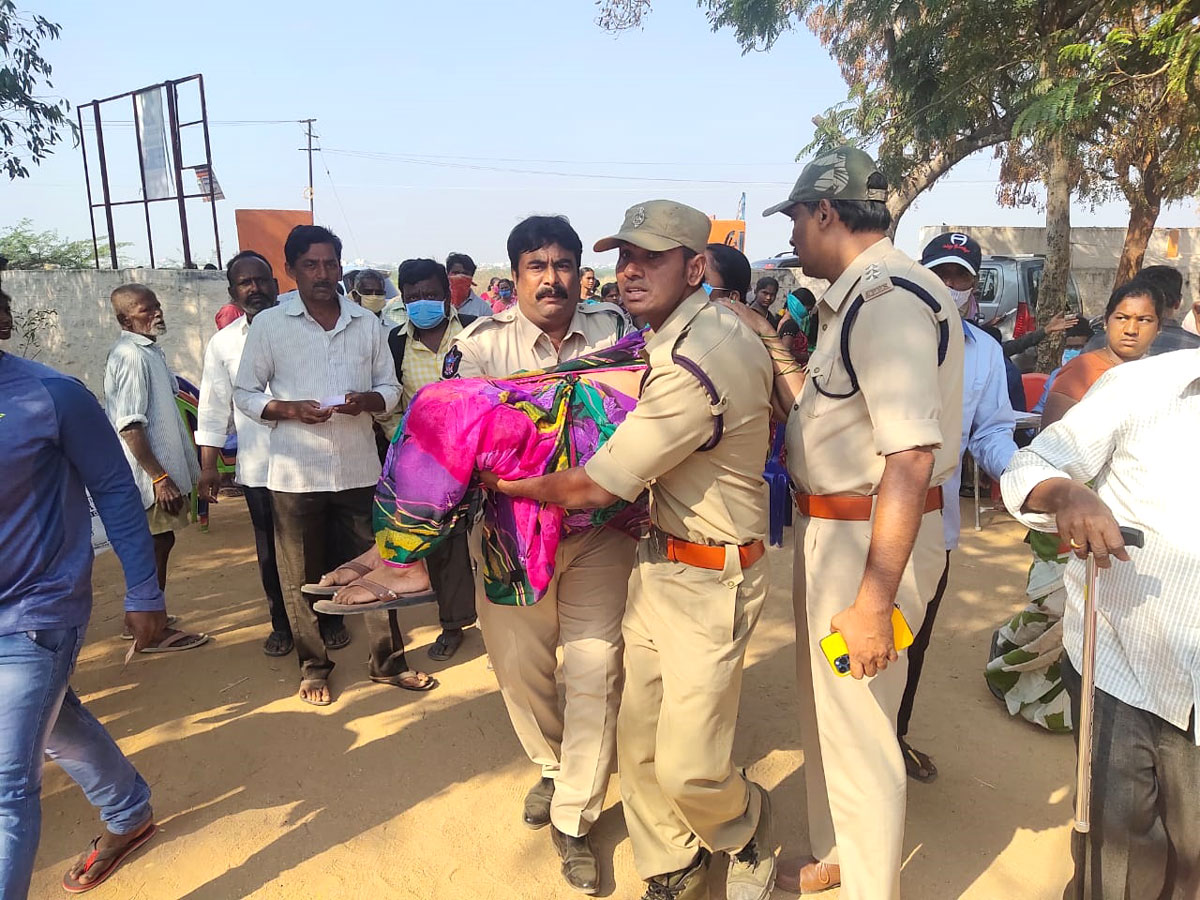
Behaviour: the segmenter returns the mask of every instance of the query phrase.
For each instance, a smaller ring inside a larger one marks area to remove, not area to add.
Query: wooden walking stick
[[[1073,839],[1076,843],[1075,895],[1082,900],[1085,896],[1085,885],[1089,871],[1088,858],[1089,843],[1092,776],[1095,663],[1097,623],[1097,568],[1094,555],[1089,553],[1086,560],[1086,572],[1084,590],[1084,636],[1081,668],[1080,709],[1078,728],[1078,753],[1075,815]],[[1121,527],[1120,531],[1125,546],[1144,547],[1144,534],[1138,529]]]

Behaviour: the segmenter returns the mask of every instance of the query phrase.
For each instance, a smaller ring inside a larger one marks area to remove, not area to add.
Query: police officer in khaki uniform
[[[515,731],[531,761],[541,766],[543,776],[526,797],[523,820],[530,829],[552,824],[551,837],[563,863],[563,875],[572,889],[591,894],[598,889],[598,867],[586,834],[600,813],[614,761],[616,716],[619,704],[622,643],[621,628],[635,546],[633,538],[612,529],[596,528],[561,541],[556,557],[554,578],[546,594],[533,606],[501,606],[486,599],[480,575],[476,579],[476,608],[483,637]],[[517,224],[507,242],[518,301],[511,308],[471,324],[458,336],[444,363],[444,377],[503,377],[522,370],[542,369],[610,346],[633,327],[613,303],[580,304],[579,275],[582,241],[564,217],[536,216]],[[562,643],[565,703],[560,699],[555,676],[558,644]],[[468,541],[478,569],[481,564],[481,528],[474,528]]]
[[[800,515],[795,528],[795,608],[799,686],[812,860],[780,865],[779,886],[810,894],[840,884],[844,900],[898,899],[907,774],[894,730],[906,680],[907,656],[894,648],[892,618],[895,603],[914,633],[919,630],[944,566],[940,486],[955,469],[959,451],[962,407],[963,335],[957,312],[941,279],[894,248],[885,235],[891,221],[886,206],[886,182],[867,153],[843,146],[805,167],[789,198],[763,213],[785,212],[794,222],[792,242],[805,274],[832,282],[816,306],[820,331],[804,377],[767,322],[747,310],[738,313],[761,334],[775,364],[774,396],[781,409],[790,409],[785,442]],[[818,644],[832,629],[841,632],[849,653],[838,664],[854,677],[840,677]]]
[[[707,899],[709,853],[723,850],[731,855],[725,895],[732,900],[764,900],[776,876],[767,793],[733,766],[732,749],[746,648],[764,603],[768,581],[764,547],[767,501],[762,467],[769,440],[771,364],[760,340],[723,306],[709,302],[702,288],[710,225],[707,215],[681,204],[658,199],[630,208],[620,231],[594,245],[597,252],[618,248],[617,279],[627,311],[650,326],[646,347],[649,368],[637,407],[586,465],[539,478],[496,484],[499,490],[573,508],[604,507],[619,498],[633,500],[649,487],[652,535],[640,543],[625,621],[625,685],[617,729],[622,800],[639,874],[649,882],[645,898]]]

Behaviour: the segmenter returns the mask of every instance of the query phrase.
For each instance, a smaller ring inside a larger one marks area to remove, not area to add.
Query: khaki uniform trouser
[[[550,820],[557,829],[572,836],[584,836],[600,813],[614,763],[616,718],[620,700],[622,643],[621,629],[636,541],[612,529],[598,528],[562,540],[556,555],[554,576],[546,595],[533,606],[504,606],[491,603],[485,596],[482,583],[481,528],[473,528],[469,539],[472,557],[476,562],[476,604],[480,628],[514,729],[529,759],[542,767],[542,775],[555,781]],[[556,677],[558,644],[563,646],[562,671],[564,698],[560,698]]]
[[[617,728],[621,795],[638,874],[644,879],[686,868],[701,849],[736,852],[744,847],[755,833],[762,799],[731,759],[739,705],[746,648],[762,609],[769,580],[765,557],[743,572],[734,553],[724,573],[664,560],[651,541],[641,541],[625,621],[625,685]]]
[[[812,855],[822,862],[841,865],[842,900],[898,900],[906,800],[906,770],[896,736],[896,722],[906,683],[908,662],[906,650],[883,673],[860,681],[836,675],[817,643],[830,632],[830,619],[855,601],[870,543],[871,523],[799,518],[795,526],[794,594],[800,717]],[[919,630],[946,561],[941,513],[926,513],[897,593],[897,602],[914,634]]]

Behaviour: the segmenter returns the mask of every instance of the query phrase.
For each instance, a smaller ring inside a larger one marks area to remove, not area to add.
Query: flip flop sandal
[[[908,776],[923,783],[929,783],[935,780],[938,774],[938,770],[928,755],[914,749],[904,740],[900,738],[899,743],[904,759]]]
[[[328,685],[327,679],[301,679],[300,689],[319,687]],[[322,707],[331,705],[333,699],[327,700],[321,700],[311,699],[298,695],[302,701],[311,705]]]
[[[413,692],[426,692],[438,686],[438,680],[432,676],[411,669],[393,676],[369,676],[371,682],[399,687]],[[412,681],[423,674],[428,678],[427,682],[421,683]],[[407,684],[404,679],[408,679]]]
[[[349,631],[344,624],[330,625],[328,637],[326,631],[322,628],[322,640],[327,650],[336,650],[341,649],[349,645],[352,641],[352,637]]]
[[[331,599],[318,600],[312,605],[316,612],[330,614],[359,614],[377,610],[386,610],[416,605],[436,600],[436,594],[431,590],[414,593],[398,593],[364,576],[351,584],[342,587],[363,587],[377,599],[363,603],[343,604]]]
[[[331,597],[347,585],[322,585],[318,583],[309,583],[301,586],[302,593],[325,597]],[[336,567],[330,574],[334,574],[341,569],[348,569],[356,574],[361,578],[367,575],[373,570],[358,562],[352,560]]]
[[[273,631],[264,642],[263,647],[263,653],[271,657],[280,657],[289,655],[292,651],[294,647],[294,639],[285,633]]]
[[[462,630],[447,632],[442,632],[427,651],[430,658],[436,661],[445,661],[451,658],[460,648],[464,639]]]
[[[89,891],[105,882],[127,858],[131,854],[152,838],[158,829],[154,823],[150,823],[133,841],[123,847],[103,850],[98,849],[99,835],[91,843],[92,850],[81,857],[83,864],[80,875],[96,870],[100,871],[96,879],[85,884],[78,881],[70,869],[64,876],[62,886],[66,892],[75,894]]]
[[[119,635],[122,640],[130,641],[134,639],[133,634],[127,630],[125,630]],[[175,615],[167,615],[167,627],[172,627],[178,621],[178,617]]]
[[[139,652],[144,653],[161,653],[186,651],[201,646],[209,641],[209,635],[201,633],[191,633],[179,631],[154,646],[141,648]]]

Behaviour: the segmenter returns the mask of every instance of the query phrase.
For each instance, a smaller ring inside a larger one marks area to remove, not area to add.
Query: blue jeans
[[[104,728],[83,706],[67,684],[86,630],[82,627],[0,635],[0,900],[23,900],[27,896],[40,834],[43,754],[57,761],[98,809],[109,831],[117,835],[131,832],[151,815],[149,788]]]

